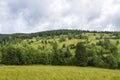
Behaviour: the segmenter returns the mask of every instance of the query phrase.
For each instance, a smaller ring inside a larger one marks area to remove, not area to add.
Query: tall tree
[[[86,48],[83,42],[81,43],[80,41],[76,46],[76,52],[75,56],[76,58],[76,64],[80,66],[86,66],[88,61],[87,53],[86,52]]]

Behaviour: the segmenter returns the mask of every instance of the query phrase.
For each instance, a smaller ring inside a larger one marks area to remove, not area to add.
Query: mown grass
[[[0,69],[0,80],[120,80],[120,71],[118,70],[101,69],[99,68],[83,67],[67,66],[43,66],[39,65],[41,66],[1,66]]]

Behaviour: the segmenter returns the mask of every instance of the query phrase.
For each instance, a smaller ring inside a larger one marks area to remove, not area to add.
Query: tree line
[[[109,39],[105,39],[104,41],[99,41],[98,43],[94,44],[88,44],[85,42],[80,42],[76,44],[75,49],[75,54],[73,54],[70,52],[70,48],[69,46],[60,48],[58,48],[58,44],[59,43],[55,42],[50,46],[52,46],[52,50],[47,50],[43,49],[43,50],[32,48],[34,47],[27,46],[23,46],[7,45],[0,47],[0,62],[1,64],[10,65],[30,65],[35,64],[52,65],[68,65],[85,66],[92,66],[97,67],[108,68],[113,69],[120,68],[119,55],[120,55],[116,46],[110,43]]]

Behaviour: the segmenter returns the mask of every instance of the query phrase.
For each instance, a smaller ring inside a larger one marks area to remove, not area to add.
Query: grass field
[[[36,66],[1,66],[0,69],[0,80],[120,80],[120,71],[118,70],[101,69],[99,68],[83,67],[67,66],[45,66],[40,65]]]

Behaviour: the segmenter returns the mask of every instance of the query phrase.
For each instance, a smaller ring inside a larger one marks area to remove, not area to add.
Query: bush
[[[104,61],[105,61],[108,66],[108,68],[112,69],[116,69],[118,66],[118,64],[116,59],[111,53],[109,56],[105,57]]]
[[[68,38],[70,41],[73,37],[74,36],[70,33],[68,33]]]
[[[59,42],[62,42],[66,40],[64,36],[60,36]]]
[[[120,62],[118,62],[118,69],[120,69]]]
[[[0,51],[0,64],[2,60],[2,53]]]
[[[74,56],[72,56],[68,58],[65,58],[66,65],[75,65],[76,60]]]
[[[71,44],[69,45],[70,49],[75,49],[76,48],[75,44]]]
[[[107,66],[105,62],[98,56],[94,56],[92,60],[92,62],[93,66],[97,67],[106,68]]]

